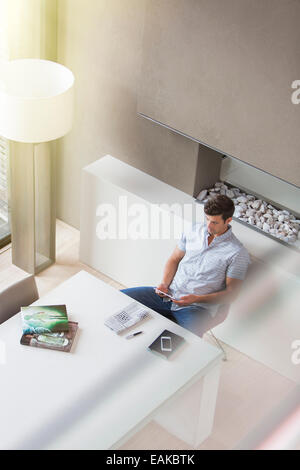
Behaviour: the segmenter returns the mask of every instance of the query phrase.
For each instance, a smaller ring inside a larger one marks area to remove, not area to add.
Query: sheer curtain
[[[1,78],[1,68],[7,60],[26,58],[38,58],[56,61],[57,49],[57,0],[0,0],[0,80]],[[16,144],[9,142],[0,135],[0,247],[10,241],[10,213],[9,204],[11,192],[17,188],[10,188],[10,171],[12,164],[10,155],[14,154]],[[14,182],[15,186],[18,182]]]
[[[0,248],[10,241],[9,193],[8,185],[9,181],[8,175],[9,173],[9,145],[7,139],[0,136]],[[8,49],[8,28],[7,30],[8,22],[8,2],[5,0],[0,0],[0,74],[3,65],[9,56]]]

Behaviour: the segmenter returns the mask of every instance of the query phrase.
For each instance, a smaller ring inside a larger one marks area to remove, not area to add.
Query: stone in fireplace
[[[218,181],[212,187],[201,190],[196,199],[201,202],[205,203],[210,197],[214,197],[218,194],[222,194],[226,195],[232,199],[235,205],[234,219],[235,218],[243,222],[286,243],[299,246],[300,238],[300,222],[299,218],[288,210],[279,208],[265,200],[261,199],[254,195],[245,192],[239,188],[231,185],[223,181]]]

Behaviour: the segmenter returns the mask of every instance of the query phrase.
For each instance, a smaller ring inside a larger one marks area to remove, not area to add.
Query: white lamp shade
[[[47,142],[63,136],[69,132],[72,126],[74,93],[74,75],[68,68],[57,63],[45,60],[35,59],[21,59],[8,62],[4,69],[0,91],[0,135],[8,139],[20,142],[31,143]]]

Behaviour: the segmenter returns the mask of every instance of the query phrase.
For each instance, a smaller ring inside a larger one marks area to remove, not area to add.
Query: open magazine
[[[146,307],[136,302],[132,302],[127,306],[106,319],[104,324],[115,332],[118,333],[134,325],[140,321],[148,316],[149,314]]]
[[[23,334],[20,341],[21,345],[31,346],[33,347],[50,349],[67,352],[70,352],[73,344],[74,340],[78,327],[78,322],[69,321],[68,325],[69,327],[68,331],[64,331],[52,333],[37,333]]]
[[[69,328],[67,311],[65,305],[51,305],[43,306],[29,305],[31,306],[21,307],[21,315],[23,334],[47,334],[64,331],[68,331]]]

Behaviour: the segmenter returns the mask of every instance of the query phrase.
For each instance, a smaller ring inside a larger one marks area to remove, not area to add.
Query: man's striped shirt
[[[214,238],[208,246],[208,240],[209,234],[205,224],[196,224],[189,232],[183,233],[178,245],[179,249],[186,252],[183,258],[180,262],[176,273],[170,286],[170,290],[173,296],[177,299],[185,295],[191,294],[200,295],[214,293],[226,289],[226,277],[234,278],[244,280],[250,261],[249,254],[244,246],[235,236],[230,225],[225,233],[220,236]],[[208,308],[212,316],[216,315],[218,305],[205,303],[194,303],[192,306],[204,308]],[[178,310],[180,307],[173,303],[172,304],[171,310]]]

